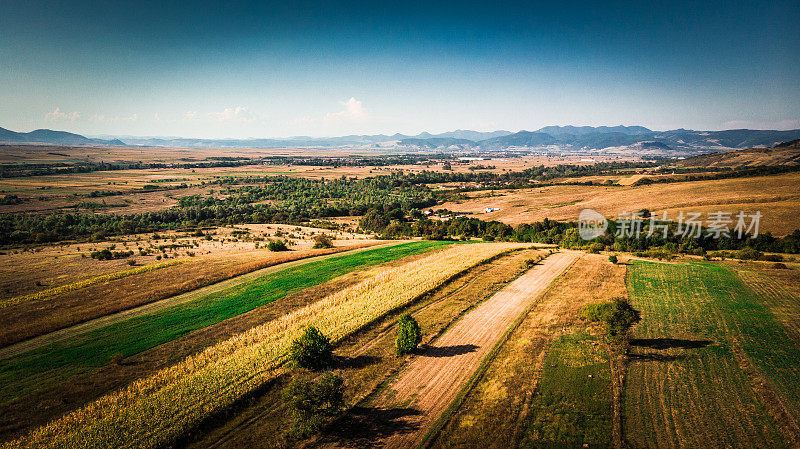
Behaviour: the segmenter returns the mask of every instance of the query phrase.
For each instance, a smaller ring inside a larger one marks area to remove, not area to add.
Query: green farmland
[[[627,281],[632,303],[642,312],[642,321],[634,329],[630,362],[626,377],[624,411],[624,434],[631,447],[786,447],[787,438],[781,431],[781,423],[774,418],[775,397],[789,406],[791,415],[800,410],[800,389],[796,381],[800,371],[800,349],[766,306],[766,299],[743,284],[733,271],[713,264],[666,264],[635,261],[629,269]]]

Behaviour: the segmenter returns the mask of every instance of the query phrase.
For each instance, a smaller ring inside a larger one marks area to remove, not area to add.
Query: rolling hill
[[[125,145],[125,143],[117,139],[110,140],[94,139],[77,134],[63,131],[56,131],[48,129],[38,129],[27,133],[15,132],[4,128],[0,128],[0,142],[13,143],[47,144],[70,145],[107,145],[118,146]]]

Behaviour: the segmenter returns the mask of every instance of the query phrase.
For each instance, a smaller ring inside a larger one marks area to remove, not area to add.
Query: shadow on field
[[[631,346],[651,348],[660,350],[667,349],[694,349],[706,347],[712,343],[712,341],[706,340],[692,340],[684,339],[662,338],[655,338],[653,339],[632,339],[630,342]]]
[[[467,344],[463,345],[459,345],[435,347],[429,346],[418,353],[420,356],[427,357],[449,357],[475,352],[479,347],[472,344]]]
[[[381,361],[381,357],[366,355],[360,355],[355,357],[351,357],[337,356],[335,359],[335,364],[338,368],[345,369],[360,369],[370,365]]]
[[[419,411],[412,408],[400,408],[388,409],[369,407],[354,407],[344,416],[327,426],[323,442],[336,442],[336,445],[347,447],[375,447],[379,444],[380,440],[395,434],[416,431],[420,425],[405,420],[406,417],[420,415]]]

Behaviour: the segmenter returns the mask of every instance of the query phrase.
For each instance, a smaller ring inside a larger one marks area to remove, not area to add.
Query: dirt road
[[[414,409],[414,413],[403,413],[394,433],[382,435],[375,440],[375,446],[392,447],[411,447],[421,442],[432,425],[455,398],[466,382],[506,331],[514,322],[578,256],[574,253],[558,253],[551,256],[465,315],[423,352],[410,360],[408,364],[382,394],[371,400],[367,406],[377,416],[393,415],[393,411]],[[340,440],[332,445],[343,447],[351,445],[349,440]]]

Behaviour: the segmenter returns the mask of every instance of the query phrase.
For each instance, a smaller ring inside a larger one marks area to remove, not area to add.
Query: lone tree
[[[284,399],[291,410],[294,420],[292,432],[296,437],[303,438],[316,431],[321,425],[326,417],[332,416],[342,409],[344,402],[343,396],[344,392],[344,382],[341,376],[327,371],[316,382],[301,378],[294,379],[284,391]]]
[[[410,314],[406,313],[401,316],[398,321],[398,332],[396,340],[396,346],[397,354],[401,355],[410,353],[416,349],[422,340],[422,337],[420,327],[415,319]]]
[[[294,340],[289,350],[291,360],[299,367],[314,370],[318,370],[330,365],[332,360],[332,346],[328,338],[314,326],[308,326],[300,337]]]

